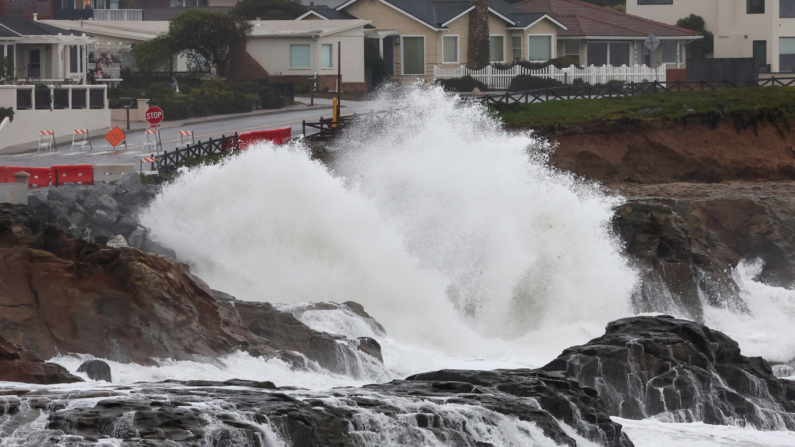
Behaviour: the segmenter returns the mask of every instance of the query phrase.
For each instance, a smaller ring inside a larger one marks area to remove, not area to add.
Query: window
[[[519,60],[523,59],[522,44],[522,40],[523,40],[521,35],[512,36],[512,50],[513,60]]]
[[[767,48],[766,41],[753,41],[753,56],[757,63],[759,67],[767,67]]]
[[[575,40],[558,40],[558,48],[563,51],[563,55],[568,58],[576,60],[578,65],[580,61],[580,45],[579,41]]]
[[[795,72],[795,37],[781,37],[779,44],[779,72]]]
[[[290,69],[309,69],[311,60],[310,53],[310,44],[290,44]]]
[[[401,37],[402,41],[402,70],[404,75],[425,75],[425,40],[424,36],[416,36],[414,37]]]
[[[780,18],[795,18],[795,0],[780,0]]]
[[[321,69],[329,69],[333,68],[333,44],[321,44]]]
[[[747,14],[765,14],[765,0],[747,0]]]
[[[637,4],[640,5],[669,5],[673,4],[673,0],[638,0]]]
[[[615,66],[630,65],[630,44],[627,42],[589,42],[587,45],[587,65],[599,66],[608,65]]]
[[[528,37],[528,61],[546,61],[552,58],[552,47],[551,49],[552,36],[538,36],[532,35]]]
[[[662,52],[662,63],[679,63],[678,50],[678,43],[679,42],[675,41],[666,40],[661,42]]]
[[[442,36],[443,52],[443,63],[459,63],[459,51],[458,36]]]
[[[78,45],[69,45],[69,72],[74,74],[75,73],[83,73],[83,58],[82,47]]]
[[[489,46],[490,62],[505,62],[505,35],[491,35],[489,38]]]

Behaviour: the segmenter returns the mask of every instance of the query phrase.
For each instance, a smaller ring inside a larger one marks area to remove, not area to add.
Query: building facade
[[[700,16],[705,20],[705,28],[714,34],[714,58],[756,58],[762,71],[790,73],[795,71],[795,0],[627,0],[627,12],[636,15],[672,24],[683,18],[693,14]]]

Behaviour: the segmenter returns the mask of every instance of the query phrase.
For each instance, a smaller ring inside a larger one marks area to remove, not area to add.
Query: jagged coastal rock
[[[725,425],[746,425],[765,430],[795,430],[795,382],[777,379],[768,363],[760,357],[744,357],[736,342],[724,334],[697,323],[667,316],[626,318],[609,323],[605,334],[583,345],[569,348],[541,370],[563,372],[575,378],[583,385],[597,389],[610,415],[633,419],[655,417],[674,422],[701,422]]]
[[[0,326],[8,340],[43,358],[50,358],[60,353],[81,353],[120,362],[152,364],[159,358],[206,361],[240,350],[257,355],[272,357],[277,356],[299,367],[306,367],[308,362],[328,370],[353,373],[355,369],[383,368],[379,359],[359,347],[359,341],[312,330],[289,313],[276,310],[269,304],[220,299],[202,280],[190,273],[188,266],[169,258],[143,252],[132,247],[108,248],[74,238],[51,226],[34,235],[43,225],[26,213],[27,207],[0,209],[0,279],[4,292],[0,297]],[[279,332],[263,329],[279,326]]]
[[[82,382],[82,379],[71,374],[62,366],[51,363],[46,363],[38,356],[0,337],[0,381],[19,382],[38,384],[49,384]]]
[[[112,375],[110,366],[106,362],[99,360],[89,360],[80,365],[76,372],[84,372],[91,380],[112,382]]]

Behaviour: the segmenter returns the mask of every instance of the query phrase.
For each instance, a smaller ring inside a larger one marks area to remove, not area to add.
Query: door
[[[383,56],[382,58],[389,68],[389,72],[390,76],[394,74],[394,54],[395,36],[387,36],[383,38]]]
[[[766,41],[753,41],[753,58],[757,61],[757,65],[761,72],[767,72],[767,60],[766,55],[767,51],[766,46]]]
[[[31,78],[42,78],[41,49],[29,49],[28,52],[28,61],[27,68],[26,77]]]

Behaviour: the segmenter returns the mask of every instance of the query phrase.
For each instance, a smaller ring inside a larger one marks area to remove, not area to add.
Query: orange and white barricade
[[[157,158],[153,156],[154,157],[145,157],[141,158],[141,164],[140,171],[141,173],[150,172],[156,172],[157,170],[156,166],[155,165],[157,162]],[[143,163],[151,163],[151,170],[149,171],[144,171],[143,167]]]
[[[39,141],[38,145],[37,152],[41,151],[42,149],[51,151],[53,150],[57,150],[57,146],[55,141],[54,132],[51,130],[43,130],[39,132]]]
[[[87,129],[75,129],[73,135],[71,150],[75,150],[73,149],[78,146],[78,150],[85,150],[86,146],[91,150],[93,150],[90,140],[90,136]]]
[[[182,149],[195,144],[194,137],[194,132],[191,130],[180,130],[178,133],[178,141],[176,147],[178,149]]]
[[[151,147],[154,152],[162,152],[162,141],[160,135],[160,131],[157,129],[145,129],[145,140],[143,146],[144,151],[148,151],[146,147]]]

